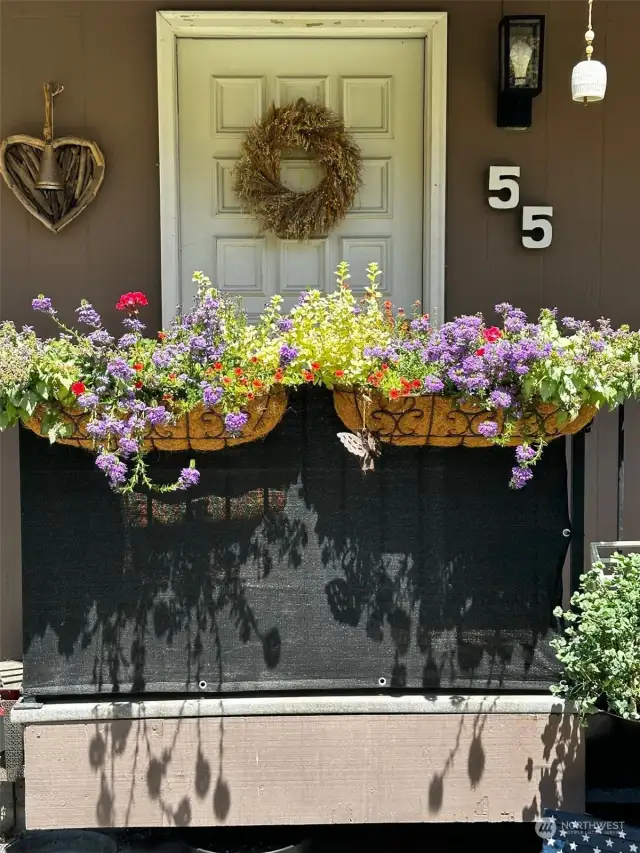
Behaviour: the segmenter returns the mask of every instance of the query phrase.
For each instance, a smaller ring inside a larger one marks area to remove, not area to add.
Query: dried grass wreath
[[[279,237],[303,241],[315,236],[327,236],[344,217],[352,206],[361,183],[362,162],[360,150],[338,115],[324,105],[312,104],[300,99],[296,103],[278,107],[271,105],[264,118],[248,132],[235,173],[235,192],[245,210],[257,219],[262,230],[276,233]],[[295,147],[313,152],[316,161],[325,171],[319,186],[307,191],[293,191],[280,181],[280,164],[282,155]]]

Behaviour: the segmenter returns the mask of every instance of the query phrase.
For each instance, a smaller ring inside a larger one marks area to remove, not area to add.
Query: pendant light
[[[601,101],[605,95],[607,83],[607,74],[606,67],[599,61],[592,59],[594,49],[592,43],[595,37],[592,25],[592,8],[594,0],[588,0],[588,29],[585,34],[586,46],[586,59],[577,64],[573,70],[571,83],[572,87],[572,96],[574,101],[581,102],[586,105],[592,102]]]

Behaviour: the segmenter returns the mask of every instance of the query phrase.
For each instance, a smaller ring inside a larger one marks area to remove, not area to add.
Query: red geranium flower
[[[302,373],[303,377],[307,382],[315,380],[312,372],[303,369]]]
[[[178,376],[174,373],[170,373],[168,376],[168,379],[171,380],[175,380],[177,377]]]
[[[256,363],[258,362],[258,357],[254,356],[250,358],[250,361],[255,364]]]
[[[396,399],[400,396],[400,392],[399,390],[394,388],[390,390],[389,395],[391,399]]]
[[[343,377],[344,375],[344,370],[339,369],[337,370],[336,370],[334,375],[339,378]]]
[[[143,387],[143,382],[141,381],[136,381],[135,384],[135,388],[138,389],[139,389]]]
[[[263,386],[263,382],[259,379],[255,379],[252,383],[253,387],[257,389],[261,388]]]
[[[162,340],[166,339],[168,333],[161,331],[157,333],[157,335],[158,339],[162,341]]]
[[[475,354],[478,356],[483,356],[485,353],[485,347],[481,347],[477,349]]]
[[[242,376],[243,372],[241,368],[239,367],[234,368],[234,370],[235,376]]]
[[[222,380],[224,384],[230,384],[232,381],[230,377],[225,376]]]
[[[484,339],[488,342],[494,343],[501,338],[503,334],[501,330],[497,327],[493,326],[488,328],[484,330],[483,335]]]
[[[215,361],[214,368],[217,370],[221,370],[223,366],[223,364],[219,361],[217,361],[216,363]]]
[[[389,367],[389,365],[385,363],[384,362],[381,366],[381,370],[384,371],[388,371]]]
[[[387,311],[391,310],[392,306],[392,302],[388,300],[384,302],[384,307]]]
[[[320,363],[316,361],[311,364],[311,369],[314,371],[316,371],[320,369],[321,365]]]
[[[116,305],[117,310],[124,311],[135,311],[138,306],[144,306],[148,305],[148,300],[144,293],[140,292],[130,292],[122,294]]]
[[[86,392],[86,387],[84,383],[80,381],[75,381],[71,386],[71,392],[78,396]]]
[[[277,382],[281,381],[283,377],[283,373],[282,369],[278,368],[275,373],[274,376],[274,380]]]
[[[247,399],[249,400],[253,400],[254,398],[254,394],[251,392],[250,391],[247,395]]]
[[[141,363],[139,362],[135,362],[133,366],[134,370],[138,371],[138,372],[143,370],[144,365]]]
[[[419,379],[415,379],[412,383],[412,387],[415,389],[417,389],[421,387],[421,383]]]

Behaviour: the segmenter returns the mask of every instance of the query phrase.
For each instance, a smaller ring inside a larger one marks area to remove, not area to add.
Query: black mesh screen
[[[548,642],[554,630],[553,608],[560,599],[562,566],[568,545],[567,483],[564,440],[549,445],[532,483],[519,493],[507,489],[513,450],[385,448],[374,472],[365,475],[335,437],[340,427],[327,392],[305,391],[293,396],[283,423],[264,441],[198,457],[202,483],[187,493],[122,498],[111,493],[88,452],[49,444],[23,429],[21,440],[25,638],[25,690],[37,695],[199,691],[226,691],[379,689],[379,679],[398,689],[543,689],[558,675]],[[153,457],[153,477],[170,481],[189,458],[178,453]]]

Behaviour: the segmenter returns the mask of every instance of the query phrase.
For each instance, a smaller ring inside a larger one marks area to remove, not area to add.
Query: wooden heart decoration
[[[45,122],[42,139],[26,135],[15,135],[3,140],[0,146],[0,171],[6,183],[23,206],[52,232],[57,233],[82,213],[95,198],[104,179],[105,163],[103,154],[95,142],[75,137],[53,138],[53,98],[64,89],[48,82],[44,86],[45,108]],[[42,181],[43,171],[48,171],[49,181]],[[48,183],[57,188],[41,187],[37,184]]]
[[[105,162],[102,153],[96,143],[75,137],[63,137],[53,140],[52,144],[64,179],[64,191],[40,190],[35,187],[40,167],[41,156],[46,143],[41,139],[24,135],[17,135],[6,138],[0,145],[0,172],[7,184],[23,206],[52,232],[58,232],[76,218],[95,199],[104,178]]]

